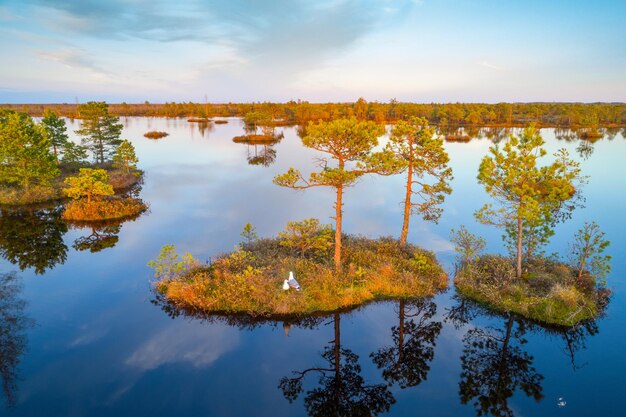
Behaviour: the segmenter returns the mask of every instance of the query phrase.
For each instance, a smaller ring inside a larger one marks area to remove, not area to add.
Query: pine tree
[[[109,160],[111,156],[121,142],[119,138],[123,127],[119,122],[119,117],[110,115],[108,111],[108,105],[104,102],[89,102],[79,106],[79,115],[82,120],[81,128],[75,132],[83,138],[83,144],[92,152],[95,162],[102,164]]]
[[[113,157],[113,163],[114,167],[122,169],[127,173],[129,173],[137,168],[138,159],[135,153],[135,149],[133,145],[127,140],[123,140],[117,149]]]
[[[66,122],[50,109],[45,109],[44,116],[41,121],[41,124],[45,130],[49,141],[56,159],[59,160],[59,152],[68,141],[68,136],[66,132]]]
[[[306,129],[307,134],[302,138],[302,142],[306,147],[329,154],[332,159],[336,160],[337,167],[329,167],[330,161],[325,158],[318,158],[323,165],[322,171],[311,173],[307,181],[297,169],[290,168],[287,173],[274,177],[274,184],[295,189],[305,189],[315,187],[329,187],[334,188],[336,193],[335,212],[335,243],[334,262],[337,270],[341,269],[341,252],[343,192],[346,187],[353,186],[363,174],[376,173],[383,175],[388,175],[398,172],[399,167],[396,158],[388,152],[372,153],[373,148],[378,145],[378,139],[384,132],[384,126],[369,122],[360,122],[353,118],[351,119],[340,119],[328,122],[321,122],[317,124],[310,123]]]
[[[43,128],[34,123],[31,117],[26,114],[7,110],[0,112],[0,182],[9,185],[16,185],[25,190],[29,189],[31,185],[36,184],[47,186],[51,180],[59,174],[54,157],[50,152],[50,143]]]
[[[102,169],[81,168],[78,175],[74,177],[69,177],[65,179],[65,183],[67,186],[65,192],[67,196],[74,199],[78,199],[86,197],[88,203],[91,203],[93,197],[114,195],[114,191],[109,181],[107,171]]]
[[[485,224],[495,225],[505,229],[513,227],[516,235],[516,276],[521,278],[524,235],[524,229],[530,227],[537,228],[550,223],[555,212],[557,212],[564,202],[572,198],[576,191],[574,183],[579,176],[580,169],[577,164],[569,159],[566,150],[557,151],[556,159],[552,164],[539,167],[538,162],[547,152],[543,148],[544,142],[535,126],[530,126],[518,137],[512,135],[501,151],[497,145],[490,148],[490,155],[484,157],[479,168],[478,181],[485,186],[487,193],[497,201],[500,209],[495,209],[488,203],[475,214],[478,220]]]
[[[449,158],[443,147],[443,140],[434,137],[434,128],[429,127],[427,119],[414,117],[407,121],[400,121],[396,124],[391,132],[390,140],[387,145],[387,149],[395,155],[403,166],[407,174],[406,178],[403,223],[400,241],[403,247],[407,242],[410,215],[415,214],[420,214],[424,220],[437,222],[443,210],[438,206],[443,203],[446,194],[451,194],[451,189],[448,183],[452,178],[452,170],[448,166]],[[415,196],[420,202],[414,201]]]

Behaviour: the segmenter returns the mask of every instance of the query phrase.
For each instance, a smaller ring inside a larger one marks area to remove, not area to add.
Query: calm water
[[[331,222],[333,192],[321,189],[297,192],[272,185],[273,176],[293,165],[307,171],[314,153],[303,148],[293,128],[284,128],[285,138],[271,149],[232,143],[231,138],[244,132],[238,119],[203,130],[185,120],[128,118],[123,136],[134,142],[146,178],[140,196],[151,205],[150,212],[133,221],[96,228],[68,226],[59,220],[59,209],[43,208],[28,213],[3,211],[0,220],[0,272],[5,273],[0,284],[0,373],[5,394],[0,396],[0,415],[7,416],[222,416],[328,415],[333,410],[368,410],[396,415],[469,416],[484,413],[523,416],[623,416],[626,412],[626,336],[625,260],[626,228],[622,219],[626,203],[624,190],[626,142],[620,133],[600,140],[582,158],[578,141],[557,140],[554,130],[542,131],[551,151],[564,146],[582,163],[583,173],[591,178],[585,189],[586,207],[576,212],[571,221],[560,225],[547,252],[566,252],[568,241],[585,220],[597,220],[612,242],[613,271],[608,280],[614,292],[606,317],[591,325],[566,332],[552,331],[480,310],[455,299],[453,289],[432,299],[400,306],[398,302],[376,303],[350,313],[310,319],[299,323],[252,323],[237,319],[174,317],[154,302],[149,282],[152,273],[145,263],[169,242],[203,260],[234,248],[244,223],[251,222],[262,236],[275,235],[290,220],[316,217]],[[450,273],[453,269],[454,255],[448,238],[450,229],[462,224],[488,238],[490,252],[503,252],[499,231],[476,224],[472,214],[487,198],[475,179],[479,162],[492,142],[477,138],[468,143],[446,143],[455,177],[442,219],[437,226],[413,219],[409,240],[434,251]],[[345,231],[369,236],[398,235],[401,221],[402,177],[371,177],[349,190],[345,198]],[[171,136],[156,142],[142,137],[147,130],[165,130]]]

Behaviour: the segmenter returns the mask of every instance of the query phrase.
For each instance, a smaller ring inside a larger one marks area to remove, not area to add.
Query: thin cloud
[[[97,75],[109,75],[109,73],[96,65],[86,52],[76,48],[65,48],[55,51],[41,51],[36,54],[42,59],[57,62],[62,64],[69,68],[83,69]]]
[[[483,67],[495,70],[503,70],[504,68],[504,67],[497,65],[485,60],[483,60],[478,62],[478,64]]]

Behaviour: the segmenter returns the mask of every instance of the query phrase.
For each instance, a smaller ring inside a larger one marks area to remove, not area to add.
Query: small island
[[[460,256],[460,267],[454,281],[460,294],[501,312],[513,312],[542,323],[564,326],[572,326],[600,315],[608,302],[610,294],[604,279],[610,270],[610,257],[603,254],[609,244],[596,222],[586,223],[576,234],[569,247],[567,260],[560,260],[557,253],[546,257],[542,249],[553,235],[556,224],[569,219],[573,210],[581,204],[580,191],[583,181],[578,163],[570,159],[565,148],[556,152],[552,163],[546,164],[540,159],[546,155],[543,139],[534,125],[530,125],[518,136],[511,135],[504,147],[492,146],[489,154],[483,158],[479,169],[478,182],[484,185],[487,193],[496,204],[486,204],[474,214],[481,223],[504,229],[503,239],[511,256],[491,255],[480,255],[487,243],[481,238],[475,236],[462,226],[459,231],[452,233],[452,239]]]
[[[182,310],[206,313],[244,313],[261,316],[284,316],[333,311],[350,308],[375,300],[394,298],[412,298],[432,296],[447,287],[447,276],[432,253],[411,245],[402,246],[398,240],[390,238],[370,239],[352,236],[343,236],[343,267],[340,271],[335,268],[332,251],[333,231],[329,226],[321,226],[316,218],[299,222],[290,222],[278,238],[258,239],[252,227],[247,224],[242,234],[245,240],[236,251],[219,256],[209,264],[202,264],[189,254],[179,257],[171,245],[165,246],[157,259],[150,262],[156,274],[155,290],[169,303]],[[301,291],[282,288],[292,271],[301,287]]]
[[[169,135],[167,132],[159,131],[149,131],[144,134],[144,137],[151,139],[160,139],[168,136]]]

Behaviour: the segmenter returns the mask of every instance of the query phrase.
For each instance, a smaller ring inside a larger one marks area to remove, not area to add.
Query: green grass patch
[[[457,273],[454,282],[458,292],[462,295],[497,311],[515,313],[542,323],[563,326],[573,326],[583,321],[596,318],[603,310],[608,301],[610,294],[609,290],[596,284],[590,274],[585,274],[578,280],[575,269],[564,263],[541,258],[530,262],[521,278],[516,278],[515,267],[511,259],[487,254],[471,264],[466,265]]]
[[[432,253],[412,245],[402,248],[396,239],[384,238],[374,240],[361,237],[344,236],[343,271],[335,272],[331,251],[303,254],[281,243],[282,238],[262,239],[242,246],[234,252],[220,256],[209,265],[200,264],[188,255],[180,262],[170,246],[166,247],[157,260],[150,263],[155,269],[157,278],[155,288],[161,298],[176,308],[207,313],[243,313],[255,316],[281,316],[328,312],[351,308],[371,301],[390,298],[410,298],[431,296],[447,287],[447,276]],[[290,271],[294,272],[296,278],[302,286],[302,291],[283,290],[282,286]]]

